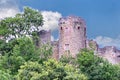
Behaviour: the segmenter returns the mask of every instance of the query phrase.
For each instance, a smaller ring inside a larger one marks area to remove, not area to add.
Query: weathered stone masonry
[[[40,47],[45,44],[49,43],[53,48],[53,58],[58,59],[62,57],[63,56],[68,56],[70,55],[75,58],[76,57],[76,53],[77,55],[81,49],[86,48],[87,48],[94,51],[94,54],[99,56],[100,57],[104,57],[102,58],[106,59],[113,64],[117,64],[120,63],[120,50],[119,50],[114,46],[106,46],[102,48],[99,48],[98,44],[94,41],[92,40],[88,40],[86,36],[86,25],[85,21],[81,18],[76,16],[70,16],[66,17],[60,18],[59,22],[58,26],[59,24],[59,40],[57,41],[51,41],[51,31],[49,30],[50,31],[41,30],[38,34],[40,38],[40,42],[39,39],[36,43],[37,46]],[[3,39],[3,36],[0,36],[0,39]]]
[[[86,44],[86,26],[84,20],[79,17],[71,16],[67,16],[69,17],[62,18],[60,19],[59,24],[59,58],[66,53],[70,53],[70,56],[71,54],[74,58],[78,52],[82,49],[85,48]]]
[[[40,34],[42,43],[46,43],[51,42],[51,44],[53,47],[53,57],[57,59],[61,58],[61,56],[65,56],[72,55],[72,57],[76,57],[76,55],[81,49],[86,48],[93,50],[94,50],[95,55],[97,55],[106,59],[113,64],[120,63],[120,50],[119,50],[116,48],[112,46],[107,46],[103,48],[99,48],[98,44],[94,41],[92,40],[88,40],[86,36],[86,26],[85,22],[82,18],[74,16],[70,16],[66,17],[60,18],[59,22],[58,26],[59,24],[59,40],[57,41],[52,41],[52,42],[50,41],[51,35],[50,31],[46,31],[42,30]]]

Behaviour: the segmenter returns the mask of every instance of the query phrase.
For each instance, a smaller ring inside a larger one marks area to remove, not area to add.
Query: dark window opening
[[[80,29],[80,27],[77,28]]]
[[[62,24],[62,22],[59,23]]]
[[[61,31],[63,29],[61,26]]]
[[[86,36],[86,28],[84,28],[84,36]]]
[[[73,22],[76,24],[80,23],[76,21],[77,22]]]
[[[120,58],[120,55],[116,56]]]
[[[69,57],[70,50],[65,50],[65,54],[66,52]]]
[[[64,24],[65,24],[65,22],[61,23]]]

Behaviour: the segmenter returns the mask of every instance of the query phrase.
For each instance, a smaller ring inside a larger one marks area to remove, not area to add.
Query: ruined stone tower
[[[76,54],[82,49],[86,47],[86,26],[84,20],[82,18],[74,16],[69,16],[67,17],[61,18],[59,21],[59,58],[63,55],[69,54],[73,57],[76,57]]]
[[[39,46],[40,45],[46,44],[51,42],[51,31],[49,30],[50,31],[42,30],[37,34],[39,34],[40,40]]]
[[[106,46],[103,48],[99,48],[98,44],[95,42],[97,41],[86,39],[86,25],[83,19],[79,17],[75,16],[67,16],[69,17],[64,17],[59,20],[59,40],[57,41],[51,41],[51,31],[41,30],[38,34],[40,38],[40,41],[37,42],[40,47],[45,44],[50,43],[51,47],[52,45],[52,50],[53,52],[52,57],[58,60],[59,59],[63,56],[65,56],[70,57],[68,56],[76,57],[76,54],[79,53],[80,50],[84,48],[88,48],[89,50],[93,50],[95,54],[96,55],[100,57],[102,57],[110,62],[110,63],[115,64],[120,63],[120,50],[119,50],[113,46]],[[1,39],[3,37],[1,36],[0,36]],[[38,43],[41,42],[40,44]]]

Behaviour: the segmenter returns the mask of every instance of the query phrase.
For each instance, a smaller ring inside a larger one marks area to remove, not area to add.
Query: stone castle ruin
[[[67,54],[71,53],[69,54],[72,55],[74,58],[78,52],[82,49],[86,47],[86,26],[84,20],[78,17],[67,17],[65,18],[61,18],[59,21],[59,58],[66,53]]]
[[[60,18],[59,22],[58,26],[59,24],[59,40],[57,41],[51,41],[51,33],[52,32],[43,30],[39,33],[42,43],[46,43],[50,42],[53,48],[53,57],[57,59],[61,58],[61,56],[66,56],[71,55],[72,57],[76,57],[76,55],[81,49],[86,48],[94,50],[94,53],[97,55],[106,59],[113,64],[115,64],[120,63],[120,50],[119,50],[116,48],[112,46],[106,46],[103,48],[99,48],[98,44],[94,41],[92,40],[88,40],[86,36],[86,26],[85,22],[82,18],[74,16],[70,16],[66,17]]]
[[[85,21],[81,18],[76,16],[70,16],[66,17],[60,18],[59,22],[58,26],[59,24],[59,40],[57,41],[51,41],[51,31],[41,30],[38,34],[40,38],[40,41],[36,42],[37,47],[38,46],[42,46],[41,45],[49,43],[52,47],[53,54],[52,56],[56,59],[58,59],[62,57],[63,56],[71,56],[75,58],[76,56],[80,51],[82,49],[86,48],[94,51],[94,54],[104,58],[105,59],[107,59],[110,63],[115,64],[116,64],[120,63],[120,50],[119,50],[114,46],[106,46],[103,48],[99,48],[98,44],[94,41],[92,40],[88,40],[86,34],[86,25]],[[1,39],[4,37],[0,36],[0,40]]]

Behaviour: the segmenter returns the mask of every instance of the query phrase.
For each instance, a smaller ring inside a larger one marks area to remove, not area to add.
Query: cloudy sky
[[[29,6],[35,9],[38,9],[42,14],[44,18],[45,22],[44,29],[46,29],[46,30],[50,29],[54,32],[52,33],[54,37],[54,38],[52,36],[52,39],[56,39],[58,38],[58,29],[57,31],[58,25],[58,21],[60,17],[65,16],[74,15],[82,17],[86,22],[87,26],[87,36],[89,39],[93,39],[101,46],[108,46],[112,45],[113,46],[118,46],[116,47],[120,48],[120,0],[0,0],[0,18],[8,17],[10,16],[14,16],[16,13],[21,12],[22,12],[24,6]]]

